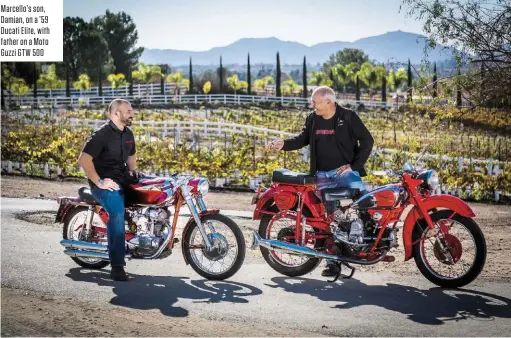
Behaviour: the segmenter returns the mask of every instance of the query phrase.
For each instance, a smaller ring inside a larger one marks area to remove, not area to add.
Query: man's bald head
[[[328,116],[332,117],[335,112],[336,108],[335,103],[336,105],[336,96],[334,90],[327,86],[318,86],[313,92],[311,96],[311,100],[312,106],[315,110],[317,115],[325,117]]]
[[[110,116],[115,112],[123,109],[123,105],[130,105],[129,101],[122,99],[115,99],[110,103],[109,108],[109,112]]]
[[[115,99],[110,103],[109,108],[110,119],[121,129],[124,129],[118,126],[131,126],[133,118],[133,110],[129,101],[122,99]]]

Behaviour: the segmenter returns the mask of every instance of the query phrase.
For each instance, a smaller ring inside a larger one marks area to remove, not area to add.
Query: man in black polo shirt
[[[314,111],[307,118],[300,134],[293,139],[272,141],[267,145],[267,149],[290,151],[299,149],[309,145],[310,157],[310,174],[317,176],[317,186],[319,190],[336,187],[348,187],[365,192],[365,187],[360,177],[366,176],[364,165],[371,153],[374,141],[372,136],[359,117],[356,112],[343,108],[337,104],[334,91],[326,86],[320,86],[313,91],[311,98]],[[327,260],[327,268],[323,271],[322,276],[336,276],[339,268],[333,261]],[[328,214],[334,212],[334,204],[326,202],[325,204]]]
[[[133,111],[129,102],[121,99],[114,99],[109,106],[110,120],[93,133],[86,142],[79,158],[79,163],[87,176],[93,197],[102,205],[109,215],[107,226],[108,247],[110,262],[112,267],[111,274],[112,279],[120,281],[126,281],[127,277],[124,270],[125,262],[125,198],[131,176],[136,175],[136,152],[134,135],[128,127],[132,125]]]

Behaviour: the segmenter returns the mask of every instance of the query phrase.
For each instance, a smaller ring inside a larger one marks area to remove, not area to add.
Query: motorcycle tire
[[[285,266],[276,261],[273,257],[269,249],[260,246],[260,248],[262,255],[267,263],[276,271],[286,276],[291,277],[296,277],[305,275],[313,271],[319,265],[323,258],[310,258],[304,263],[299,266],[295,267],[291,267]],[[273,216],[274,215],[264,215],[261,220],[258,232],[260,237],[263,239],[266,239],[267,229]],[[323,240],[319,240],[314,247],[323,246]]]
[[[78,214],[82,212],[87,213],[88,209],[81,207],[76,207],[78,208],[73,208],[69,210],[65,217],[63,229],[63,239],[74,239],[69,237],[69,228],[71,220]],[[92,269],[101,269],[109,265],[110,261],[100,260],[97,262],[91,263],[77,257],[70,257],[74,262],[81,266],[85,268]]]
[[[479,226],[473,219],[464,217],[456,213],[451,219],[463,225],[472,237],[476,249],[475,258],[473,264],[465,274],[457,278],[443,278],[431,270],[428,265],[424,260],[421,254],[421,245],[422,241],[419,240],[428,229],[424,220],[420,221],[415,227],[412,236],[413,242],[418,241],[414,246],[413,247],[413,255],[417,266],[421,273],[431,282],[443,288],[457,288],[462,287],[470,283],[477,278],[482,271],[486,261],[487,249],[485,238]],[[440,210],[429,214],[433,222],[447,219],[452,215],[453,211],[449,210]]]
[[[186,260],[197,273],[208,280],[224,280],[233,276],[241,267],[245,259],[246,249],[245,239],[240,228],[233,220],[226,216],[221,214],[214,214],[210,215],[207,215],[201,218],[202,223],[211,220],[220,222],[227,226],[233,233],[237,242],[238,253],[233,265],[225,272],[218,274],[214,274],[203,270],[192,257],[191,253],[190,244],[190,238],[197,225],[195,221],[191,224],[187,231],[183,236],[183,253]]]

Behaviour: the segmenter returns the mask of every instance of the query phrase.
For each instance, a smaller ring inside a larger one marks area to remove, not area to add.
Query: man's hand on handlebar
[[[130,177],[134,180],[137,180],[146,176],[141,172],[134,170],[130,170],[129,173],[130,173]]]

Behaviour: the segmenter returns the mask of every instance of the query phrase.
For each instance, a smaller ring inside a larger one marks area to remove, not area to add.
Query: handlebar
[[[379,171],[374,171],[370,172],[374,175],[379,176],[400,177],[406,172],[402,170],[395,171],[391,169],[389,169],[384,171],[383,170]]]
[[[174,187],[179,187],[188,183],[188,181],[189,181],[195,177],[196,176],[190,175],[179,175],[178,173],[174,173],[170,175],[170,179]],[[143,175],[145,176],[141,178],[145,178],[148,179],[162,177],[160,176]]]

